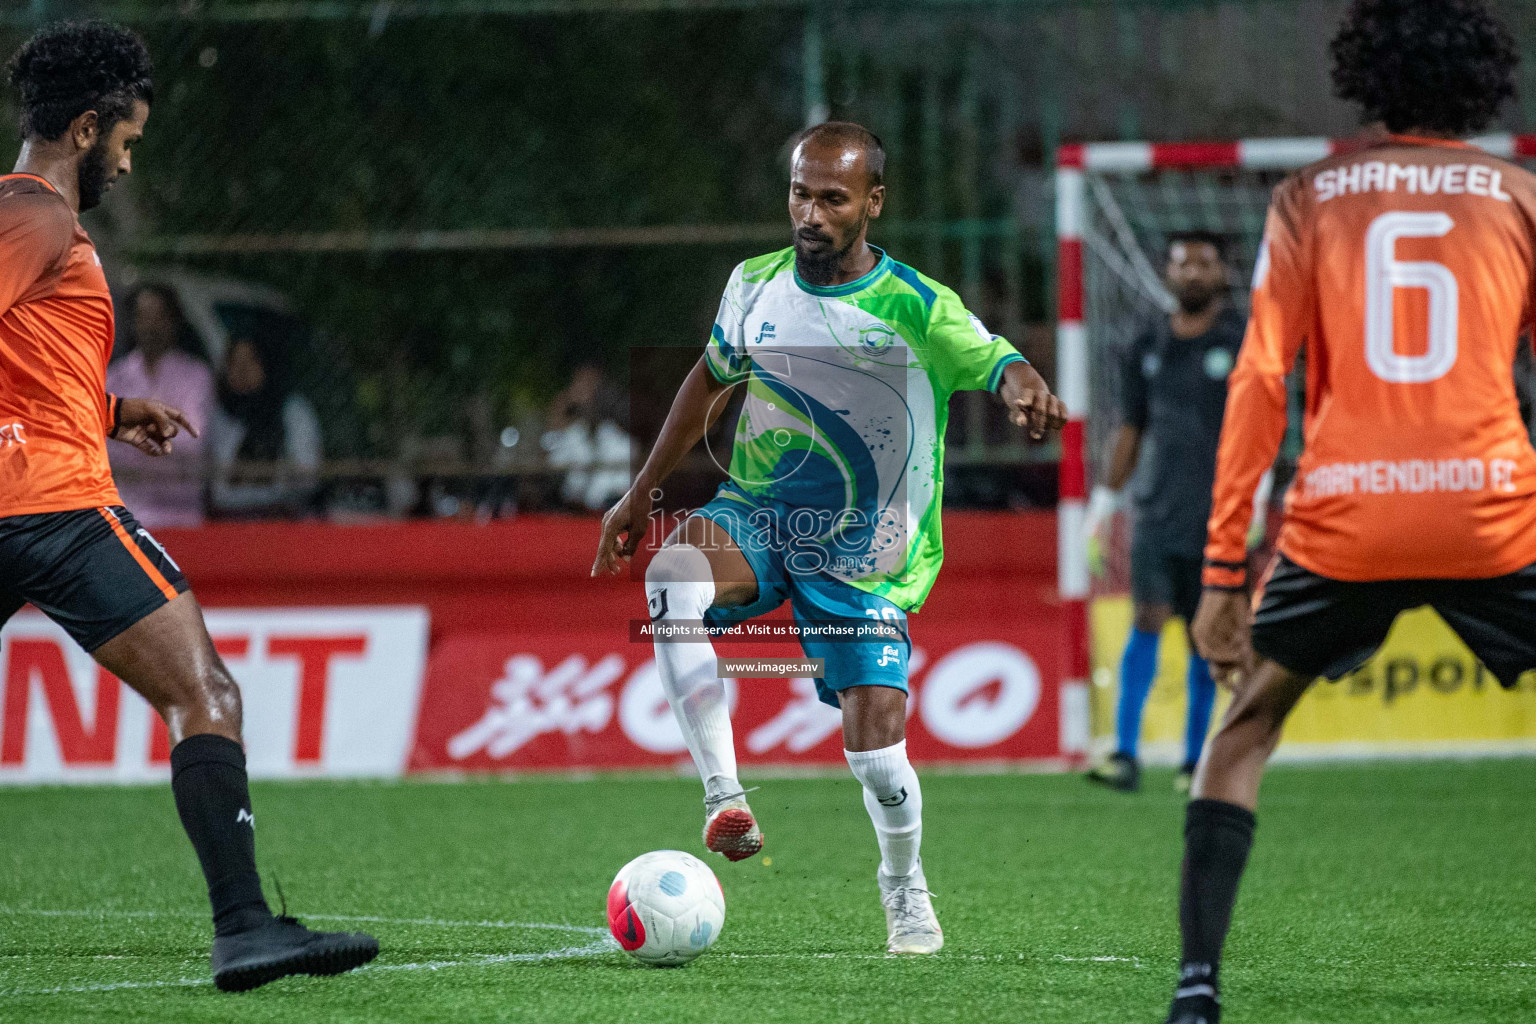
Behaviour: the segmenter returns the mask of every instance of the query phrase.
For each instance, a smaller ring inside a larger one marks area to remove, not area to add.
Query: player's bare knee
[[[215,660],[191,674],[185,684],[177,688],[184,720],[202,722],[211,731],[238,735],[242,726],[243,704],[239,686],[221,660]]]
[[[238,723],[243,713],[243,703],[240,688],[227,668],[221,661],[208,673],[208,692],[210,705],[215,706],[225,715]]]
[[[213,733],[239,740],[243,724],[243,702],[238,685],[221,661],[215,661],[197,669],[159,680],[156,686],[146,691],[146,696],[167,726],[173,743],[178,743],[187,736],[203,733]]]
[[[1217,736],[1225,734],[1239,736],[1245,741],[1267,741],[1270,736],[1278,735],[1289,713],[1290,705],[1276,699],[1276,694],[1260,687],[1257,692],[1249,691],[1236,697],[1223,722]]]
[[[840,693],[839,698],[843,711],[845,748],[854,751],[882,749],[900,742],[905,738],[907,695],[893,686],[854,686]]]

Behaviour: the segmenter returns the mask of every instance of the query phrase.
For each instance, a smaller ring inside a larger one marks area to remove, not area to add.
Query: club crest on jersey
[[[1233,368],[1234,362],[1232,354],[1228,349],[1220,347],[1214,347],[1207,350],[1204,357],[1203,366],[1206,375],[1213,380],[1221,380],[1226,378]]]
[[[897,336],[894,330],[883,324],[874,324],[861,329],[859,335],[859,343],[862,349],[870,354],[877,355],[888,351],[893,345]]]

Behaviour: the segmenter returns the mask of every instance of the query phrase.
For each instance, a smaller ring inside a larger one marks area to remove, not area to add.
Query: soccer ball
[[[661,967],[684,966],[710,948],[717,939],[724,922],[725,907],[722,889],[712,870],[699,859],[682,851],[666,850],[643,854],[622,867],[613,881],[607,897],[607,915],[611,933],[622,948],[644,964]]]

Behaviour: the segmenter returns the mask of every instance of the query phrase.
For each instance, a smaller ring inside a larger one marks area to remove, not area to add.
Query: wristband
[[[1247,576],[1246,563],[1205,559],[1202,580],[1204,588],[1232,591],[1242,591],[1246,588]]]

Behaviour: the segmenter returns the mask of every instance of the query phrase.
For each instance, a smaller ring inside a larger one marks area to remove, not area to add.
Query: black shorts
[[[1398,614],[1428,604],[1437,612],[1504,687],[1513,688],[1522,672],[1536,668],[1536,565],[1500,577],[1458,580],[1446,579],[1345,582],[1322,577],[1279,555],[1262,587],[1254,617],[1252,640],[1254,652],[1296,673],[1336,679],[1356,670],[1380,648]]]
[[[1137,530],[1133,535],[1131,550],[1131,589],[1133,601],[1138,605],[1155,604],[1167,605],[1188,624],[1192,622],[1201,596],[1203,561],[1200,554],[1186,555],[1173,551],[1154,534]]]
[[[87,651],[93,651],[188,589],[188,584],[174,561],[124,507],[118,506],[69,511],[0,517],[0,626],[26,603],[31,603],[65,629]]]

